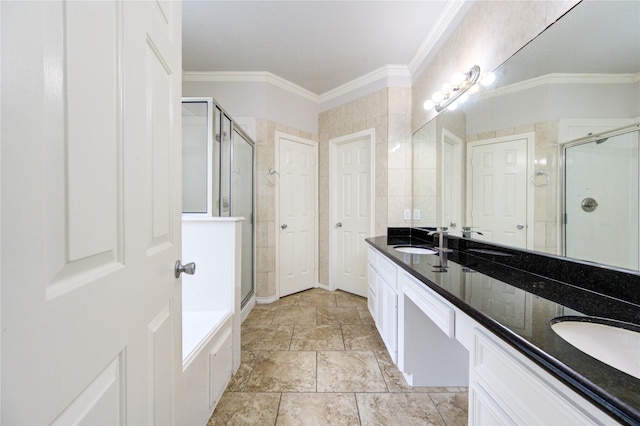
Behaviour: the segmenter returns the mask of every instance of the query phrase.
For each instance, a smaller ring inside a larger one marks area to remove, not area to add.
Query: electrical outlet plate
[[[409,209],[404,209],[404,220],[406,221],[410,221],[411,219],[411,210]]]

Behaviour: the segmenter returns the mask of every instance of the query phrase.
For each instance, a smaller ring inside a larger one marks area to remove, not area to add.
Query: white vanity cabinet
[[[613,420],[589,402],[487,330],[478,326],[474,329],[475,341],[470,360],[469,409],[469,424],[475,425],[494,424],[525,424],[570,425],[613,424]]]
[[[368,257],[369,263],[368,267],[369,297],[368,305],[377,327],[393,361],[397,363],[397,345],[398,315],[397,266],[392,262],[374,249],[369,247],[368,250]]]

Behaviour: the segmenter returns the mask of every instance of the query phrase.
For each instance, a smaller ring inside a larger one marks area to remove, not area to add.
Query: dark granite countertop
[[[458,308],[590,401],[619,422],[640,425],[640,380],[607,365],[585,354],[562,339],[551,329],[550,322],[555,317],[569,315],[601,317],[640,325],[640,305],[637,300],[640,289],[637,285],[640,275],[628,274],[615,270],[600,270],[592,264],[581,264],[550,256],[539,256],[532,253],[450,237],[449,245],[453,250],[447,254],[447,270],[437,267],[438,255],[415,255],[397,252],[392,246],[407,244],[429,246],[433,243],[421,232],[406,233],[402,232],[397,235],[368,238],[368,243]],[[617,290],[606,289],[607,295],[594,291],[593,277],[609,282],[618,280],[622,283]],[[581,278],[585,285],[575,282],[576,277]],[[518,269],[518,261],[526,268]],[[540,274],[549,269],[549,274]],[[562,274],[568,274],[566,280]]]

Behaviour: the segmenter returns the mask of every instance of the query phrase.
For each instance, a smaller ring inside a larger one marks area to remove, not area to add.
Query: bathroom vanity
[[[622,271],[460,238],[449,237],[449,253],[427,254],[402,253],[394,248],[399,245],[434,246],[427,233],[413,228],[396,234],[368,239],[369,308],[393,360],[411,386],[469,386],[469,424],[640,424],[640,380],[590,356],[563,340],[551,327],[552,319],[569,315],[580,317],[604,317],[638,326],[640,322],[639,275]],[[640,364],[640,346],[626,353]],[[601,292],[594,291],[597,283],[606,281]]]

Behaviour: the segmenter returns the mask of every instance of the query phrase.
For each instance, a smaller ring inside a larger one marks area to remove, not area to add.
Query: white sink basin
[[[396,246],[395,245],[394,250],[399,251],[404,253],[417,254],[436,254],[439,253],[435,250],[427,248],[416,246]]]
[[[554,332],[573,346],[585,353],[621,371],[640,379],[640,326],[634,330],[616,325],[617,321],[596,318],[582,317],[559,317],[552,320],[551,326]],[[619,324],[626,327],[625,323]]]

